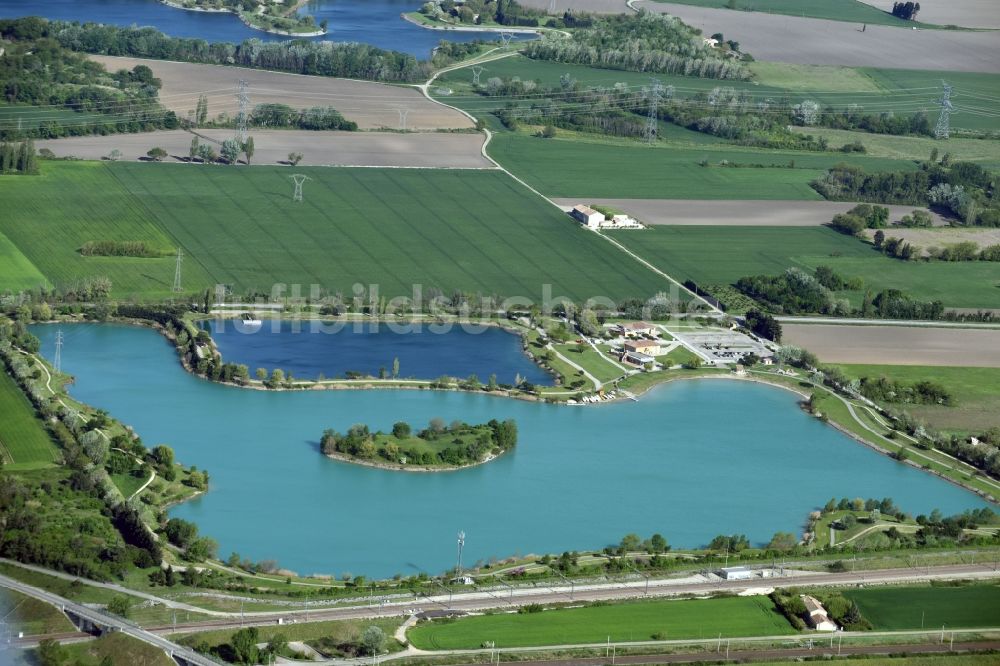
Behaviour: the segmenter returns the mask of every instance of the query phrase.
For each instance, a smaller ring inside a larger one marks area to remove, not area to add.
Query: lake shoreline
[[[270,28],[265,28],[254,24],[240,12],[236,12],[227,8],[217,8],[187,7],[171,0],[159,0],[160,3],[171,8],[187,11],[216,14],[230,14],[235,16],[248,27],[265,33],[291,37],[317,37],[327,34],[326,30],[319,30],[304,32],[292,32],[285,30]],[[299,3],[296,8],[301,5],[303,3]]]
[[[481,466],[493,461],[504,455],[505,451],[498,454],[492,454],[477,462],[456,466],[442,466],[406,465],[362,459],[340,453],[327,453],[321,454],[332,460],[374,469],[414,473],[443,473],[454,472]]]

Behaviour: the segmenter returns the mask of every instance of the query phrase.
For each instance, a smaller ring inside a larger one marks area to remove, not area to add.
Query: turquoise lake
[[[266,41],[285,41],[293,38],[268,33],[245,26],[234,14],[188,11],[167,6],[155,0],[0,0],[0,17],[40,16],[48,19],[100,23],[123,26],[151,26],[170,36],[202,39],[212,42],[240,42],[251,38]],[[465,42],[477,40],[495,41],[499,38],[493,33],[429,30],[404,20],[400,15],[421,8],[422,0],[311,0],[299,10],[301,14],[313,16],[318,24],[325,19],[328,23],[328,34],[310,40],[367,43],[382,48],[404,52],[426,60],[440,41]],[[518,34],[514,39],[525,39],[531,36]]]
[[[499,383],[515,384],[518,376],[534,384],[553,385],[553,378],[521,351],[521,336],[493,326],[418,324],[377,324],[360,320],[352,322],[292,321],[266,320],[258,328],[247,328],[234,318],[203,321],[202,326],[210,332],[225,361],[247,365],[251,370],[280,368],[298,378],[315,379],[322,373],[326,378],[342,378],[350,370],[378,377],[381,368],[391,373],[394,359],[399,359],[399,377],[432,380],[442,376],[466,378],[474,374],[484,383],[494,374]]]
[[[635,402],[586,407],[555,406],[473,394],[409,390],[266,392],[216,385],[185,373],[172,348],[157,332],[143,328],[96,324],[64,326],[63,369],[76,377],[71,394],[134,427],[147,445],[170,444],[180,460],[211,472],[211,490],[201,498],[174,508],[170,514],[194,521],[219,543],[222,558],[235,551],[254,560],[273,559],[296,572],[382,576],[442,571],[455,564],[455,533],[466,531],[466,564],[496,556],[600,548],[633,531],[644,536],[660,531],[674,547],[700,546],[717,534],[744,533],[759,544],[779,530],[800,533],[807,514],[833,496],[893,498],[905,511],[923,514],[937,507],[947,514],[985,505],[978,497],[937,478],[877,454],[800,411],[791,392],[762,385],[722,380],[682,381],[660,387]],[[318,451],[318,438],[325,427],[344,429],[359,421],[384,430],[400,419],[421,425],[434,417],[471,422],[516,418],[520,436],[517,450],[489,464],[451,473],[404,473],[365,468],[326,459]],[[55,326],[34,326],[47,357],[54,353]]]

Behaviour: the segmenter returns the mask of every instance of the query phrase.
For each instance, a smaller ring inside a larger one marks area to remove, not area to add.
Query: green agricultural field
[[[0,291],[18,292],[23,290],[28,291],[36,288],[49,286],[45,277],[20,251],[6,236],[0,233]]]
[[[730,284],[745,276],[760,274],[776,275],[792,266],[812,271],[818,265],[827,265],[846,278],[861,277],[872,290],[895,288],[925,300],[940,300],[948,307],[994,307],[997,301],[997,269],[989,262],[907,262],[886,257],[859,240],[822,227],[658,226],[642,232],[608,232],[617,240],[641,257],[680,281],[691,279],[700,284]],[[859,292],[843,292],[843,296],[858,304],[863,294]]]
[[[30,403],[10,376],[0,369],[0,414],[4,414],[0,421],[0,453],[5,463],[5,469],[12,470],[35,469],[51,465],[57,457],[57,451]]]
[[[896,26],[928,26],[917,22],[898,19],[890,14],[858,0],[735,0],[735,6],[732,0],[669,0],[681,4],[715,8],[726,8],[744,11],[750,11],[825,19]]]
[[[165,298],[171,295],[175,262],[173,258],[87,257],[80,254],[79,249],[85,242],[102,240],[143,241],[169,254],[177,246],[159,227],[153,214],[142,201],[123,188],[107,165],[96,162],[42,162],[40,176],[0,176],[0,195],[7,214],[0,216],[0,230],[53,286],[66,287],[86,277],[104,276],[110,278],[114,295],[125,297],[135,294],[153,298]],[[188,261],[184,267],[190,282],[202,287],[211,281],[195,261]],[[8,269],[0,268],[0,280],[11,277]],[[10,288],[7,282],[1,282],[0,291]]]
[[[81,113],[70,109],[62,108],[39,107],[27,105],[14,105],[0,104],[0,131],[12,131],[33,129],[46,122],[54,122],[64,125],[79,125],[89,123],[102,123],[108,121],[108,116],[90,113]]]
[[[935,629],[945,626],[950,628],[1000,627],[1000,587],[994,584],[953,587],[938,586],[922,587],[878,588],[844,591],[843,595],[849,599],[856,601],[862,613],[874,626],[875,630],[894,631],[928,628]]]
[[[15,214],[3,217],[0,228],[52,283],[63,284],[88,275],[109,275],[118,296],[166,297],[171,292],[174,258],[150,259],[80,256],[77,250],[86,240],[146,240],[157,247],[184,248],[184,289],[198,292],[215,283],[230,284],[238,291],[258,289],[270,294],[273,284],[300,284],[305,297],[310,285],[351,296],[354,284],[377,285],[381,296],[411,295],[413,285],[422,285],[425,299],[435,289],[447,295],[456,290],[542,299],[543,285],[551,285],[553,294],[575,298],[648,296],[668,287],[668,282],[578,225],[500,171],[300,168],[309,175],[305,203],[292,202],[287,169],[126,163],[44,163],[43,176],[0,179],[0,192]]]
[[[142,664],[146,666],[173,666],[175,662],[163,651],[142,641],[119,632],[113,632],[104,635],[93,641],[64,646],[65,651],[74,664],[82,666],[98,666],[103,663],[122,664]]]
[[[869,156],[903,160],[927,160],[932,150],[937,149],[940,157],[949,152],[953,160],[978,162],[988,168],[1000,168],[1000,140],[995,140],[964,138],[952,138],[945,140],[939,140],[927,137],[874,134],[858,131],[796,127],[793,131],[826,138],[831,146],[839,146],[859,141],[864,145]]]
[[[954,87],[952,100],[958,111],[951,116],[951,128],[998,132],[1000,128],[995,112],[997,93],[1000,88],[1000,74],[964,72],[942,72],[921,70],[878,69],[870,68],[860,70],[869,76],[886,91],[913,95],[917,98],[928,98],[926,107],[934,120],[937,116],[937,108],[934,103],[936,97],[940,97],[942,78]]]
[[[539,613],[504,613],[471,617],[449,622],[433,622],[419,625],[407,633],[414,647],[425,649],[446,649],[479,648],[486,641],[493,641],[499,647],[516,647],[603,642],[610,637],[610,641],[641,641],[656,638],[673,639],[723,637],[794,634],[794,630],[766,597],[734,597],[703,600],[662,600],[544,611]]]
[[[926,379],[945,386],[955,399],[955,406],[929,405],[904,405],[905,409],[915,417],[938,429],[978,432],[1000,424],[997,415],[1000,411],[1000,368],[918,366],[858,365],[839,365],[848,377],[857,378],[865,376],[876,378],[883,376],[891,380],[912,384]]]

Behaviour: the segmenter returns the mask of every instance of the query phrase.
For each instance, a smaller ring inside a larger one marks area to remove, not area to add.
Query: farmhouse
[[[661,354],[661,348],[659,342],[652,340],[625,341],[624,348],[626,352],[637,352],[651,356],[655,356]]]
[[[718,47],[719,42],[717,39],[711,38],[703,38],[703,45],[712,48]]]
[[[819,601],[810,595],[800,595],[807,612],[807,621],[810,627],[818,631],[836,631],[838,628],[837,624],[830,618],[825,609]]]
[[[624,322],[616,326],[619,332],[625,335],[637,335],[652,336],[656,335],[656,330],[652,324],[640,321],[634,322]]]
[[[570,209],[570,215],[575,219],[586,227],[595,230],[604,228],[613,229],[640,229],[645,228],[637,220],[627,215],[621,214],[615,214],[610,219],[603,213],[583,204],[579,204]]]
[[[588,228],[593,229],[598,229],[605,220],[605,215],[585,205],[580,204],[573,207],[570,214],[575,219]]]

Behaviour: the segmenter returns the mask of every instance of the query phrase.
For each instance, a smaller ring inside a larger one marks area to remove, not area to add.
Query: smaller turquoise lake
[[[361,321],[349,322],[291,321],[265,320],[259,328],[248,329],[235,319],[220,319],[205,321],[204,326],[211,334],[225,361],[247,365],[253,373],[257,368],[280,369],[301,379],[316,379],[321,372],[328,379],[343,378],[347,371],[356,371],[376,377],[383,368],[391,374],[394,359],[399,359],[399,378],[433,380],[443,375],[464,379],[474,373],[484,384],[493,373],[500,384],[514,384],[517,375],[534,384],[551,385],[554,379],[522,352],[520,336],[492,326],[417,324],[379,324]]]
[[[986,505],[979,497],[933,476],[873,452],[798,409],[796,394],[769,386],[726,380],[691,380],[662,385],[637,401],[584,407],[558,406],[468,393],[421,390],[258,391],[220,385],[194,377],[182,369],[172,346],[152,329],[116,325],[82,324],[63,326],[62,368],[73,375],[72,396],[109,412],[136,430],[147,445],[170,444],[181,462],[210,471],[210,490],[198,499],[172,508],[171,515],[197,522],[202,533],[219,541],[222,558],[235,551],[256,561],[270,559],[300,573],[352,574],[376,577],[422,572],[437,574],[455,565],[455,533],[466,531],[465,562],[521,554],[602,548],[631,532],[646,536],[660,531],[674,547],[697,547],[719,534],[744,533],[757,545],[779,530],[800,534],[808,513],[833,497],[892,497],[901,508],[916,515],[938,508],[947,515]],[[384,431],[400,420],[421,426],[436,417],[473,423],[512,418],[519,426],[517,449],[486,465],[448,473],[406,473],[368,468],[323,458],[317,447],[324,428],[346,429],[359,422]],[[56,325],[32,326],[48,358],[53,355]]]

